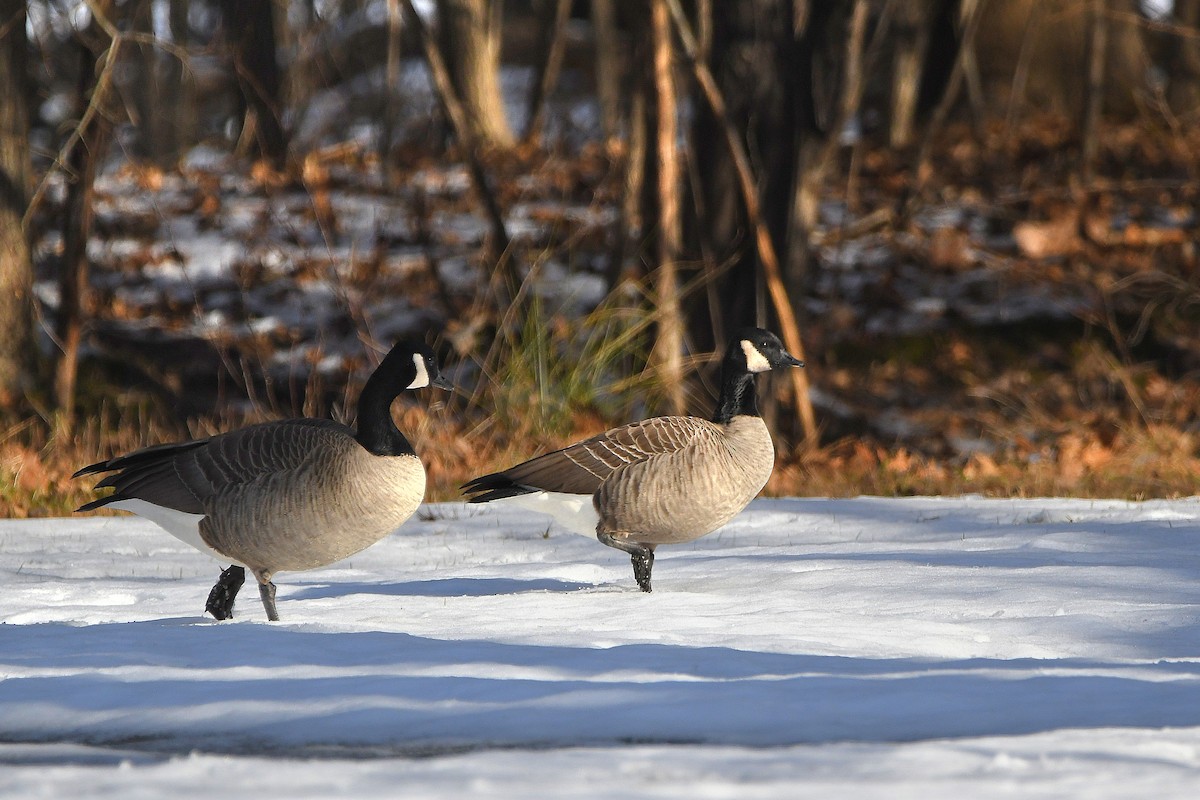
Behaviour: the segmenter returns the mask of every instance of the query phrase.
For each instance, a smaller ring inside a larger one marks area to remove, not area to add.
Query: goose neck
[[[743,370],[726,367],[723,371],[721,390],[712,421],[722,424],[728,424],[735,416],[759,416],[753,375]]]
[[[391,405],[400,392],[383,384],[378,371],[368,380],[358,401],[356,441],[374,455],[387,456],[410,455],[416,454],[404,434],[396,426],[391,415]]]

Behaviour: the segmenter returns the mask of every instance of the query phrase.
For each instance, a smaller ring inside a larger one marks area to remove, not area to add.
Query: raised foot
[[[245,569],[238,565],[232,565],[222,572],[218,580],[211,590],[205,605],[205,610],[218,620],[232,619],[233,615],[232,610],[237,595],[245,580]]]

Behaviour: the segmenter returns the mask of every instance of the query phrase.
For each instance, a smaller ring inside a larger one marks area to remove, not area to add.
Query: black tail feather
[[[154,478],[156,473],[173,469],[171,459],[176,455],[206,444],[210,438],[157,445],[85,466],[74,473],[73,478],[111,472],[96,484],[96,489],[112,487],[117,490],[113,493],[78,507],[75,512],[85,512],[97,509],[119,500],[137,497],[137,489]],[[187,491],[186,487],[181,487],[172,492],[157,491],[152,497],[151,502],[189,512],[197,511],[191,507],[197,504],[196,498]]]
[[[109,504],[110,503],[124,498],[116,494],[113,494],[106,497],[91,501],[75,509],[76,513],[91,511]]]
[[[107,471],[112,468],[108,466],[111,460],[97,462],[81,468],[74,473],[71,477],[76,478],[99,473]]]
[[[210,440],[206,438],[182,442],[163,444],[149,447],[124,455],[91,464],[80,469],[73,474],[73,478],[82,477],[88,475],[134,467],[188,450],[205,444]]]
[[[539,490],[518,484],[503,473],[494,473],[473,479],[461,487],[464,494],[468,495],[467,501],[471,503],[482,503],[531,493]]]

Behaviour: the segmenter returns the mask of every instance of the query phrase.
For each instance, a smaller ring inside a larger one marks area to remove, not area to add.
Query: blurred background
[[[0,516],[66,514],[91,492],[68,476],[82,464],[145,444],[212,433],[255,420],[303,414],[352,420],[357,390],[391,343],[410,335],[433,343],[460,392],[406,396],[394,411],[430,469],[430,499],[452,499],[463,479],[618,423],[658,413],[711,413],[719,355],[729,331],[750,323],[773,328],[809,368],[764,380],[759,389],[780,457],[768,493],[800,495],[909,494],[1092,495],[1136,498],[1196,494],[1200,376],[1197,196],[1200,174],[1200,0],[495,0],[105,0],[0,3]]]

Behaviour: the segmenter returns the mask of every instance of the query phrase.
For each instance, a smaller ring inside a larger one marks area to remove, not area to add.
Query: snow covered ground
[[[281,623],[267,624],[252,585],[244,591],[233,622],[217,623],[199,613],[220,567],[144,521],[115,517],[0,522],[0,795],[15,797],[316,797],[762,797],[1194,797],[1200,789],[1200,499],[1132,504],[1103,500],[865,499],[761,500],[719,534],[659,552],[653,595],[639,593],[626,556],[508,508],[432,505],[388,539],[332,569],[278,576]]]

